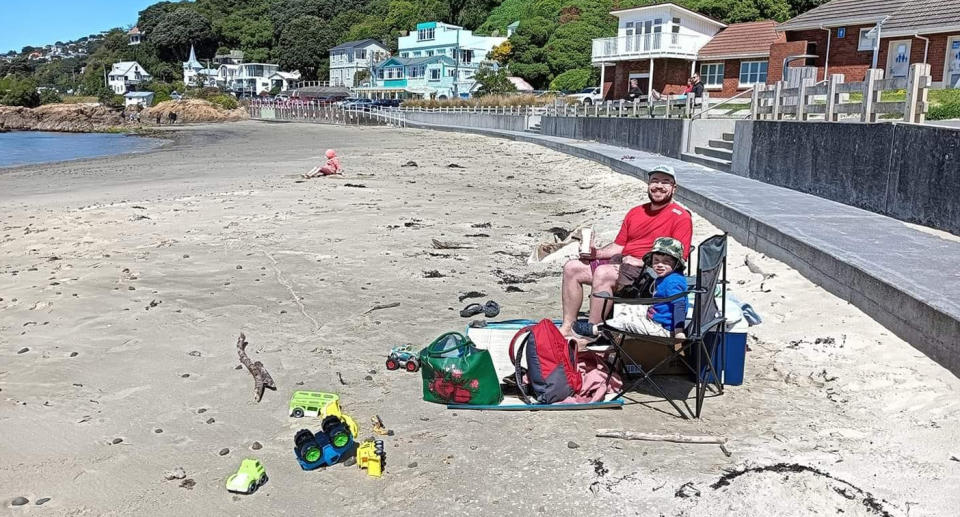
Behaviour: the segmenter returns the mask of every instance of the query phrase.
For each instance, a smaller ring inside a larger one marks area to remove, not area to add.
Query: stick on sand
[[[661,441],[679,443],[708,444],[716,444],[723,445],[727,443],[727,438],[722,436],[700,435],[664,434],[637,432],[621,430],[607,429],[599,429],[596,434],[597,437],[615,438],[629,440],[654,441]]]
[[[240,361],[250,372],[253,376],[255,380],[255,401],[259,402],[263,395],[265,388],[276,390],[276,387],[272,378],[260,361],[252,362],[244,350],[247,345],[244,334],[241,332],[237,342],[237,348]]]

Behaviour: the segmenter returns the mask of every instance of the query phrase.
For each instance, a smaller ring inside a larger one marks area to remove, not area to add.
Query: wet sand
[[[751,328],[745,384],[708,399],[701,421],[680,420],[665,401],[641,393],[622,410],[526,413],[454,411],[420,401],[420,375],[385,371],[384,356],[394,344],[411,343],[418,349],[445,331],[464,329],[458,310],[471,301],[497,300],[503,308],[498,319],[559,317],[559,265],[526,265],[526,257],[551,227],[590,223],[609,242],[628,208],[645,201],[644,184],[593,163],[524,143],[432,131],[246,122],[182,128],[171,146],[141,154],[0,171],[0,508],[14,514],[42,512],[46,515],[183,515],[396,513],[666,515],[955,515],[960,499],[960,380],[850,305],[819,288],[785,265],[731,242],[729,275],[734,293],[764,316],[764,324]],[[296,389],[340,392],[345,410],[371,435],[370,418],[378,414],[395,435],[386,438],[387,466],[383,479],[373,480],[355,466],[302,473],[292,454],[293,434],[306,423],[287,417],[287,402]],[[593,437],[597,428],[728,436],[730,458],[714,446],[622,441]],[[246,456],[261,458],[271,479],[255,496],[236,496],[225,491],[224,480]],[[235,343],[240,331],[247,335],[251,357],[264,363],[280,388],[254,403],[252,376],[238,367]],[[338,148],[347,176],[299,182],[298,175],[322,161],[327,147]],[[719,231],[696,216],[694,242]],[[469,243],[472,249],[436,250],[431,239]],[[163,474],[182,466],[186,479],[165,480]],[[530,283],[504,284],[504,278],[531,274]],[[457,301],[467,290],[487,293],[482,299]],[[10,506],[17,496],[29,499],[28,507]],[[767,275],[750,273],[746,256]],[[398,302],[399,306],[368,312],[372,307]]]

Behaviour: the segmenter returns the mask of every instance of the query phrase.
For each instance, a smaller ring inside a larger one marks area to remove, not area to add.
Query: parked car
[[[400,105],[400,99],[378,99],[373,102],[374,107],[382,108],[386,108],[399,107]]]
[[[374,101],[371,99],[365,98],[361,98],[355,100],[351,102],[345,102],[340,106],[345,109],[356,110],[369,111],[372,106],[374,105]]]
[[[580,92],[568,95],[567,98],[581,104],[590,105],[597,103],[602,103],[602,96],[600,87],[591,87],[581,90]]]
[[[359,99],[357,98],[348,97],[342,99],[335,102],[334,101],[334,105],[341,107],[345,104],[355,102]]]

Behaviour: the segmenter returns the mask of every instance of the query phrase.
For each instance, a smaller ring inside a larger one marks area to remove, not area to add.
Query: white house
[[[143,40],[144,34],[140,31],[138,27],[134,26],[127,32],[128,38],[128,45],[139,45]]]
[[[218,73],[218,69],[210,69],[203,66],[196,58],[194,47],[192,44],[188,61],[182,63],[183,71],[183,79],[185,84],[191,86],[216,86],[216,77]],[[203,84],[200,84],[201,75],[203,79]]]
[[[330,58],[329,71],[329,86],[341,86],[351,88],[359,84],[355,79],[358,72],[363,71],[372,72],[372,67],[389,57],[389,51],[383,44],[373,39],[362,40],[346,42],[329,49]]]
[[[108,85],[114,93],[121,95],[135,88],[140,84],[152,79],[151,75],[138,63],[134,61],[126,61],[113,64],[108,76]]]
[[[141,92],[128,92],[124,95],[126,107],[135,106],[148,107],[152,105],[155,92],[143,91]]]
[[[260,63],[244,63],[235,65],[227,64],[221,65],[217,72],[217,83],[240,96],[253,96],[270,91],[272,87],[271,78],[275,73],[279,72],[279,65]],[[299,77],[299,71],[294,71],[295,76]]]
[[[375,67],[376,86],[357,90],[370,96],[405,97],[430,97],[441,98],[468,97],[477,84],[473,77],[482,62],[487,61],[490,51],[496,46],[506,41],[505,37],[474,36],[472,32],[461,27],[440,22],[424,22],[417,25],[416,29],[405,36],[398,38],[398,54]]]
[[[282,72],[278,71],[271,75],[268,79],[271,85],[271,89],[277,88],[281,91],[286,91],[295,88],[296,83],[300,80],[301,76],[300,71],[288,72]]]

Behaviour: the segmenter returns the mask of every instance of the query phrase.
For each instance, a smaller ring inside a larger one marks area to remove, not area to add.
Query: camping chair
[[[721,379],[714,366],[714,353],[725,340],[725,318],[727,234],[711,236],[701,243],[698,250],[696,276],[688,278],[688,285],[694,285],[686,291],[667,298],[651,299],[617,297],[605,292],[590,295],[604,300],[603,315],[615,304],[651,305],[670,302],[690,294],[694,295],[693,316],[685,325],[685,339],[681,342],[672,337],[658,337],[632,333],[615,328],[603,323],[599,324],[599,331],[613,344],[615,357],[613,367],[623,372],[626,380],[627,373],[636,373],[636,378],[629,382],[624,382],[623,388],[614,399],[619,398],[642,383],[647,383],[662,397],[667,400],[684,419],[689,417],[674,400],[668,396],[652,377],[660,368],[678,360],[694,375],[696,391],[694,417],[699,419],[708,387],[711,383],[720,395],[723,391]],[[667,347],[671,353],[655,365],[646,369],[625,350],[624,343],[627,338],[641,342],[643,346]],[[721,286],[721,302],[718,308],[715,293],[717,285]],[[675,321],[686,320],[686,314],[676,314]],[[689,364],[692,357],[696,366]],[[725,360],[721,356],[720,365]]]

